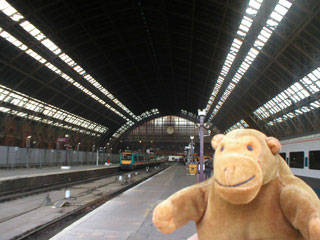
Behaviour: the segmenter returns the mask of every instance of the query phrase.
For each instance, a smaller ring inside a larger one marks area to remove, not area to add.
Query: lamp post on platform
[[[28,136],[26,139],[26,144],[27,152],[27,156],[26,167],[29,168],[29,164],[30,158],[29,149],[31,144],[31,140],[32,136]]]
[[[200,143],[200,177],[199,181],[201,182],[205,180],[204,178],[203,159],[204,141],[203,127],[204,123],[205,112],[203,109],[202,112],[199,108],[198,113],[198,114],[200,118],[200,129],[199,133]]]
[[[95,145],[93,145],[92,148],[92,157],[91,161],[92,159],[92,164],[94,164],[94,155],[95,149]]]
[[[69,136],[70,135],[66,134],[65,134],[64,138],[65,136],[64,142],[65,140],[65,144],[64,147],[65,145],[66,154],[64,166],[61,166],[61,169],[70,169],[71,167],[70,165],[69,167],[69,162],[68,158],[69,156],[68,152],[70,145],[68,143]]]
[[[191,143],[190,144],[191,146],[190,147],[191,161],[192,163],[194,159],[194,155],[193,157],[194,153],[194,146],[193,148],[194,144],[193,142],[194,136],[190,136]]]
[[[203,167],[204,144],[204,137],[210,135],[210,130],[208,130],[209,135],[204,135],[204,128],[208,129],[209,128],[209,124],[208,123],[204,123],[205,116],[206,114],[205,110],[202,110],[198,109],[198,114],[200,121],[200,126],[199,124],[200,129],[199,133],[200,143],[200,175],[199,182],[201,182],[205,180],[205,178],[203,170],[204,170]]]
[[[77,163],[78,165],[79,158],[80,144],[81,144],[80,141],[77,145]],[[82,158],[81,160],[81,167],[82,165]]]

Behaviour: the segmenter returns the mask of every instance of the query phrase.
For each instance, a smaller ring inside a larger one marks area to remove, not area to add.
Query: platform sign
[[[197,164],[192,164],[194,163],[190,164],[189,165],[189,173],[190,175],[194,175],[197,174]]]

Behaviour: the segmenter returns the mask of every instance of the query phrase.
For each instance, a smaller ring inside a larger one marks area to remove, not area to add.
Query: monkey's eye
[[[221,152],[224,151],[224,146],[222,146],[220,150]]]
[[[247,148],[249,151],[253,151],[253,147],[250,145],[248,145]]]

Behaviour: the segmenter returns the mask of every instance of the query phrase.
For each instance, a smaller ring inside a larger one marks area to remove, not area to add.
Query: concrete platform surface
[[[186,174],[187,172],[185,166],[175,165],[168,169],[118,196],[77,221],[56,235],[50,240],[67,240],[80,239],[93,240],[104,239],[123,240],[127,239],[132,240],[181,240],[185,240],[196,232],[195,224],[192,222],[170,234],[166,235],[157,231],[152,222],[152,213],[155,206],[161,201],[165,199],[178,190],[196,183],[196,176],[191,176]]]

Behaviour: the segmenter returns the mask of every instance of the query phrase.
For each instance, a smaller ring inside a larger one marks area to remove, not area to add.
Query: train
[[[320,179],[320,134],[313,134],[310,135],[299,137],[282,140],[280,141],[281,145],[281,149],[280,154],[290,167],[293,173],[298,176],[313,178]]]
[[[157,165],[161,163],[167,162],[169,160],[166,158],[157,156],[153,154],[146,154],[128,151],[127,151],[120,153],[120,169],[125,170],[132,170],[149,166]]]

